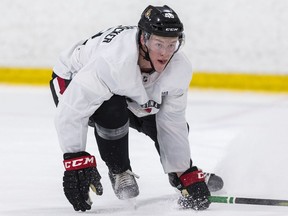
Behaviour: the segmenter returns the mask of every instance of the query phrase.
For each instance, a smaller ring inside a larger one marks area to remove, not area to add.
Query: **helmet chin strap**
[[[140,48],[144,53],[144,54],[143,58],[147,61],[149,61],[152,68],[152,70],[151,74],[155,72],[156,71],[154,65],[151,60],[149,53],[148,48],[145,43],[145,46],[147,51],[146,52],[141,44],[139,44]]]

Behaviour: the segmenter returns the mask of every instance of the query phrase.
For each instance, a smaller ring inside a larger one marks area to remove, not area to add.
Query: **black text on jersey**
[[[105,36],[104,40],[102,41],[105,43],[110,43],[115,36],[116,36],[123,31],[126,30],[134,28],[133,26],[119,26],[115,28],[112,32]]]

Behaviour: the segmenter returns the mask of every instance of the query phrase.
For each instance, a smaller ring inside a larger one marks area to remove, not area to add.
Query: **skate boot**
[[[208,187],[210,192],[216,192],[222,189],[224,185],[224,183],[221,177],[216,175],[217,174],[211,173],[205,173],[204,171],[205,181]]]
[[[109,176],[114,192],[118,199],[123,200],[133,198],[139,195],[139,190],[138,185],[134,177],[139,178],[139,176],[135,174],[130,170],[129,169],[124,172],[119,174],[114,174],[110,172],[109,171]]]

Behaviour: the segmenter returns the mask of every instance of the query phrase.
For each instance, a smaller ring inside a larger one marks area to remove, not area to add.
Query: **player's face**
[[[179,43],[178,37],[164,37],[153,35],[151,35],[149,39],[146,43],[146,45],[148,49],[150,58],[153,64],[156,71],[158,72],[162,72],[165,68],[166,65],[176,50],[178,49]]]

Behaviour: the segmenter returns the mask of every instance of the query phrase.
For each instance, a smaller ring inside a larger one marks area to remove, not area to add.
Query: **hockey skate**
[[[216,192],[222,189],[224,185],[224,183],[221,177],[216,175],[217,174],[211,173],[205,173],[204,171],[205,181],[206,183],[210,192]]]
[[[139,190],[138,185],[135,179],[135,177],[138,178],[140,177],[138,176],[131,171],[130,170],[126,170],[125,172],[118,174],[114,174],[110,172],[109,171],[109,176],[114,192],[118,199],[123,200],[133,198],[139,195]]]

